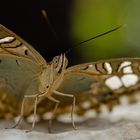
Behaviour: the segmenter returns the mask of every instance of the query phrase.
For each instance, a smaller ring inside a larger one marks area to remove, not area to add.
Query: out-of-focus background
[[[122,24],[126,24],[127,26],[100,38],[93,40],[81,45],[73,50],[67,55],[69,59],[70,64],[77,64],[85,62],[98,60],[101,59],[121,57],[133,57],[140,56],[140,13],[140,1],[138,0],[73,0],[19,0],[13,0],[11,1],[5,0],[0,3],[0,23],[12,30],[23,38],[32,45],[45,57],[47,61],[51,60],[53,56],[57,55],[64,52],[76,44],[97,35],[114,28]],[[46,9],[49,21],[49,22],[47,23],[41,13],[42,9]],[[52,28],[50,28],[48,23],[50,22],[52,27],[55,33],[52,32]]]

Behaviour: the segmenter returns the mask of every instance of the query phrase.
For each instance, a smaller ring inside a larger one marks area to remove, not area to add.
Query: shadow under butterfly
[[[139,91],[140,87],[139,74],[140,76],[140,58],[122,58],[118,59],[104,60],[77,65],[67,68],[68,61],[64,53],[53,58],[51,62],[47,63],[41,55],[33,48],[27,43],[11,31],[0,24],[0,118],[11,118],[19,115],[20,113],[19,119],[13,127],[18,126],[24,116],[28,116],[32,111],[34,116],[32,127],[29,131],[30,131],[34,128],[36,119],[36,113],[42,115],[47,112],[52,111],[53,116],[52,114],[49,125],[50,127],[55,114],[56,117],[67,112],[71,112],[71,117],[73,126],[75,129],[75,124],[73,118],[73,114],[83,115],[87,110],[94,109],[97,113],[101,113],[101,106],[104,105],[108,107],[110,112],[114,106],[119,103],[121,97],[125,96],[129,97],[130,102],[136,102],[140,95]]]

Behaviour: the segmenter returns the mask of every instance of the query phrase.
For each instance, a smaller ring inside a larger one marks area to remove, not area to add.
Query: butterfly
[[[34,117],[31,130],[34,128],[36,120],[35,118],[37,113],[42,114],[52,109],[53,115],[50,120],[50,126],[55,113],[56,116],[68,112],[71,106],[71,117],[73,126],[75,129],[75,124],[73,118],[74,113],[81,115],[87,110],[94,109],[97,113],[101,113],[101,106],[103,105],[107,106],[110,112],[115,105],[120,103],[120,97],[127,96],[131,102],[136,102],[138,98],[139,94],[140,84],[139,86],[140,64],[140,58],[125,58],[105,60],[100,61],[81,64],[69,67],[67,69],[68,61],[64,53],[59,55],[60,56],[55,56],[52,61],[48,63],[37,51],[26,42],[14,33],[2,25],[0,25],[0,102],[0,117],[9,118],[14,116],[19,115],[19,119],[14,127],[18,126],[24,116],[28,116],[32,110]]]

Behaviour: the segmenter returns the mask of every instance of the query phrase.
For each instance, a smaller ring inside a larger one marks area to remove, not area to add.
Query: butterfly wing
[[[59,86],[56,90],[63,93],[75,95],[76,99],[77,107],[80,111],[79,110],[80,113],[90,109],[93,108],[99,112],[100,112],[100,109],[101,105],[107,105],[110,111],[114,105],[119,103],[120,98],[125,95],[128,96],[131,101],[133,101],[137,100],[137,95],[139,95],[140,84],[139,80],[140,68],[140,58],[123,58],[121,59],[107,60],[101,61],[82,64],[71,67],[68,68],[65,73],[62,81]],[[61,97],[57,98],[61,101],[62,105],[62,109],[60,109],[63,113],[64,107],[65,106],[69,106],[71,101],[67,98]]]
[[[42,69],[41,68],[37,63],[27,58],[21,58],[17,56],[14,55],[0,54],[0,117],[4,117],[6,118],[11,117],[14,115],[19,115],[19,113],[21,106],[22,100],[24,95],[30,95],[39,94],[39,93],[38,89],[40,84],[39,75]],[[33,102],[26,102],[26,103],[28,106],[28,108],[26,108],[25,114],[32,108]]]
[[[46,63],[45,59],[30,45],[14,33],[2,25],[0,25],[0,53],[6,53],[15,55],[20,57],[24,57],[32,59],[32,61],[36,61],[39,65],[45,65]]]
[[[2,102],[1,103],[2,108],[0,108],[1,115],[0,116],[1,118],[2,116],[6,117],[8,112],[12,112],[10,113],[11,115],[13,111],[16,114],[20,112],[16,111],[19,109],[24,95],[31,94],[31,95],[36,94],[38,94],[38,87],[40,84],[39,75],[42,71],[43,66],[46,66],[46,62],[42,56],[32,47],[26,42],[14,33],[2,25],[0,25],[0,98]],[[29,109],[33,103],[29,101],[27,104]],[[28,112],[26,109],[26,113]]]

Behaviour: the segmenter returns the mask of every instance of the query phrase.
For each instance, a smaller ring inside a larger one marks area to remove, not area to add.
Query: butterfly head
[[[52,65],[53,63],[53,66],[57,73],[61,72],[62,69],[67,67],[68,63],[68,61],[65,55],[66,54],[60,54],[62,55],[55,56],[51,62]]]

